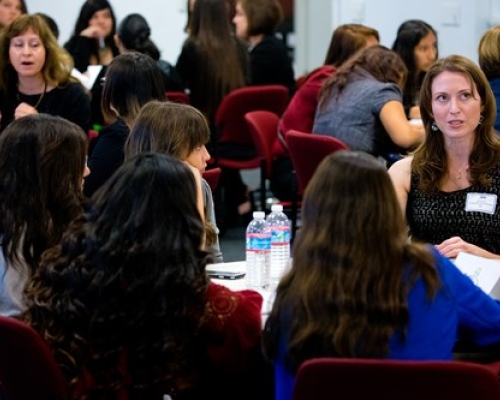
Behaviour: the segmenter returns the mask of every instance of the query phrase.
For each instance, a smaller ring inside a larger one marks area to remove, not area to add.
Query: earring
[[[484,116],[482,115],[480,115],[479,122],[479,124],[482,124],[484,121]]]
[[[431,129],[433,132],[437,132],[439,129],[435,121],[433,121],[431,125]]]

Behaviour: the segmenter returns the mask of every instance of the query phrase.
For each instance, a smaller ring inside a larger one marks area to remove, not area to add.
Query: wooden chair
[[[349,150],[348,146],[341,141],[332,137],[324,135],[307,133],[291,130],[287,132],[286,141],[294,168],[296,173],[298,185],[297,198],[294,203],[298,208],[299,200],[303,195],[309,182],[321,161],[328,155],[336,151]],[[292,220],[292,236],[294,236],[297,228],[297,212],[292,211],[292,217],[295,216]]]
[[[373,399],[396,400],[440,400],[444,399],[463,400],[495,400],[500,398],[500,388],[497,372],[493,368],[486,365],[457,361],[411,361],[371,359],[316,358],[304,362],[299,368],[296,377],[293,395],[293,400],[358,400]]]
[[[24,323],[13,318],[0,316],[0,399],[4,394],[8,400],[26,400],[30,399],[45,400],[62,400],[67,398],[67,384],[49,348],[35,330]]]

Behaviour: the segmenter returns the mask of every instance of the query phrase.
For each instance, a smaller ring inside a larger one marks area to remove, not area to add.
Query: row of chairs
[[[291,207],[292,238],[297,230],[297,213],[300,207],[302,197],[308,184],[320,162],[328,155],[333,152],[343,150],[349,150],[348,146],[341,141],[325,135],[314,135],[310,133],[291,130],[286,135],[285,139],[296,175],[298,185],[295,198],[290,202],[283,202],[284,207]],[[272,168],[274,155],[273,149],[278,138],[279,115],[269,111],[259,110],[245,113],[245,119],[260,159],[260,183],[261,205],[264,205],[267,185],[272,175]]]

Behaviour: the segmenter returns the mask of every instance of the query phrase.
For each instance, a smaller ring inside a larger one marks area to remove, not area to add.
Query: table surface
[[[235,262],[212,264],[207,265],[206,270],[221,271],[246,272],[246,265],[245,261],[237,261]],[[246,274],[244,278],[230,280],[232,279],[219,279],[211,278],[213,282],[227,287],[232,290],[237,291],[248,289],[246,282]],[[260,293],[263,298],[263,303],[261,313],[263,317],[267,316],[271,310],[275,292],[272,290],[265,290],[253,289]]]

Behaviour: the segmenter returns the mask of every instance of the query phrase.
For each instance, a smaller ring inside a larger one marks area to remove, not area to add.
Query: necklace
[[[44,87],[42,92],[38,100],[34,106],[32,107],[36,109],[37,109],[43,99],[46,92],[46,89],[47,85],[45,81],[44,82]],[[19,90],[16,94],[16,99],[19,103],[21,102]]]
[[[469,170],[469,166],[467,166],[461,169],[454,175],[452,176],[449,171],[448,173],[449,177],[453,180],[456,181],[460,181],[462,178],[464,173],[466,173],[466,177],[467,175]]]

